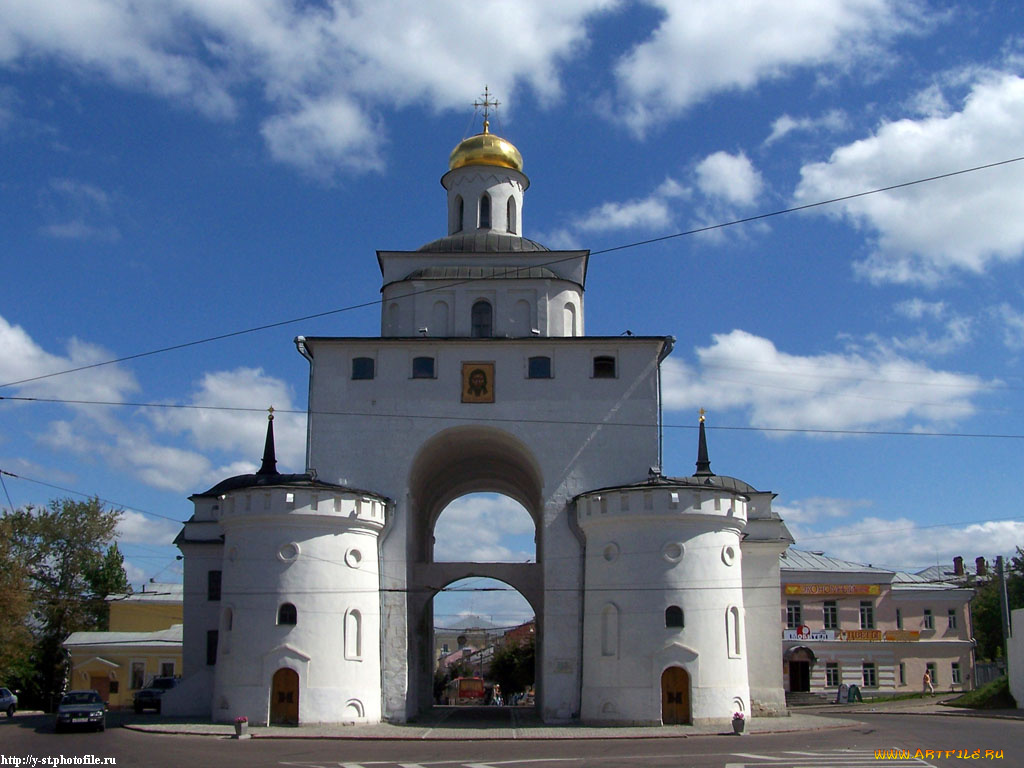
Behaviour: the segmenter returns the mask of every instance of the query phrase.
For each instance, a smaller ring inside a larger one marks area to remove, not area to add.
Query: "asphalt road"
[[[583,765],[598,768],[752,768],[758,765],[773,768],[858,768],[871,765],[933,766],[968,765],[957,754],[1003,750],[1003,759],[984,761],[995,765],[1024,766],[1024,721],[936,715],[857,714],[858,726],[800,733],[733,736],[696,736],[684,738],[479,741],[327,740],[301,738],[236,740],[214,737],[151,734],[117,727],[113,720],[104,733],[55,734],[50,716],[20,714],[12,720],[0,719],[0,765],[33,765],[25,758],[37,758],[36,765],[184,766],[188,768],[270,766],[353,768],[392,768],[420,766],[427,768],[576,768]],[[876,749],[908,751],[909,759],[879,761],[874,754]]]

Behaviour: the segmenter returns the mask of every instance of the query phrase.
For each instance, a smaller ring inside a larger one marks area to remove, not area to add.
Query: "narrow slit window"
[[[461,195],[456,197],[455,208],[455,218],[453,232],[459,232],[463,230],[464,222],[464,202]]]
[[[491,226],[491,200],[489,195],[485,193],[485,194],[481,196],[479,206],[479,228],[489,229]]]
[[[678,606],[669,606],[665,612],[665,626],[668,628],[684,628],[684,617],[682,609]]]
[[[514,234],[517,232],[517,215],[516,202],[514,197],[509,197],[507,204],[507,232]]]

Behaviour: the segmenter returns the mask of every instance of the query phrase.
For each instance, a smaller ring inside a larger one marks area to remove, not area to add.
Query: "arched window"
[[[360,611],[354,609],[348,611],[345,616],[344,631],[344,643],[345,659],[361,659],[361,632],[362,628],[361,615]]]
[[[669,628],[680,628],[684,627],[684,617],[682,609],[678,606],[669,606],[665,612],[665,626]]]
[[[551,358],[547,356],[534,356],[529,358],[528,363],[528,378],[535,379],[547,379],[552,377],[551,372]]]
[[[515,234],[517,231],[517,226],[516,215],[517,211],[516,206],[516,201],[514,197],[509,197],[507,203],[507,232]]]
[[[491,303],[485,300],[481,300],[474,303],[471,310],[471,337],[484,338],[493,336],[493,313]]]
[[[741,614],[739,608],[733,605],[728,607],[726,613],[726,629],[728,648],[728,654],[730,658],[738,658],[742,657],[742,638],[743,632]]]
[[[593,378],[615,378],[616,372],[615,358],[612,356],[597,356],[593,358]]]
[[[352,373],[351,378],[354,380],[370,380],[374,379],[375,371],[375,362],[373,358],[365,357],[357,357],[352,359]]]
[[[601,652],[603,656],[618,656],[619,626],[619,611],[616,605],[612,603],[607,603],[602,610],[601,622],[602,648]]]
[[[491,226],[491,200],[489,195],[485,193],[481,196],[479,206],[479,228],[484,228],[489,229]]]
[[[412,378],[431,379],[435,378],[434,357],[416,357],[413,359]]]
[[[284,626],[293,626],[297,624],[297,611],[295,606],[290,603],[283,603],[279,608],[277,618],[277,624]]]
[[[464,216],[464,204],[463,199],[460,195],[456,197],[455,206],[455,220],[453,223],[453,232],[459,232],[463,230]]]

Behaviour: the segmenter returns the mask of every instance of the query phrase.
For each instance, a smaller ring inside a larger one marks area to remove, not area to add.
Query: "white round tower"
[[[591,491],[576,497],[577,520],[586,537],[582,717],[584,721],[627,724],[697,724],[729,719],[737,712],[751,714],[744,630],[744,613],[740,539],[747,520],[747,493],[755,490],[738,479],[716,476],[710,470],[702,415],[697,470],[690,478],[669,478],[653,468],[648,482]]]
[[[206,512],[219,522],[223,538],[222,568],[208,592],[207,600],[219,600],[219,629],[207,636],[207,662],[214,668],[212,718],[228,723],[243,715],[253,724],[380,721],[381,717],[381,683],[378,536],[385,523],[387,500],[379,495],[318,481],[310,474],[282,475],[274,469],[273,430],[270,422],[263,465],[258,473],[231,478],[194,497],[197,517]]]

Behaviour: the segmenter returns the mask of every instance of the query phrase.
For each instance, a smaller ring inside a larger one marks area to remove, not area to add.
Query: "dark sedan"
[[[98,692],[94,690],[68,691],[63,697],[57,711],[55,723],[55,731],[59,732],[73,728],[83,728],[101,731],[105,730],[105,723],[106,705],[101,698]]]

